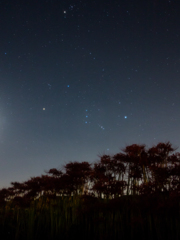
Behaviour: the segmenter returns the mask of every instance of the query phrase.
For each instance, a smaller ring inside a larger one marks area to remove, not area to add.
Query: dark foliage
[[[34,226],[29,239],[38,239],[43,236],[44,239],[58,239],[59,233],[62,239],[72,239],[77,235],[84,239],[119,239],[120,235],[124,239],[179,239],[180,232],[177,228],[180,224],[180,210],[179,206],[180,200],[180,153],[173,153],[175,150],[169,142],[165,143],[160,143],[148,149],[143,145],[139,145],[135,144],[128,146],[118,153],[113,156],[105,155],[101,156],[99,161],[92,166],[87,162],[71,162],[65,165],[63,171],[53,168],[40,177],[34,177],[29,180],[22,183],[16,182],[11,183],[12,187],[0,189],[0,227],[2,232],[10,230],[8,235],[2,239],[26,239],[28,230],[31,224]],[[42,228],[44,223],[47,227],[46,229]],[[29,219],[27,223],[24,219]],[[60,219],[65,219],[62,223]]]

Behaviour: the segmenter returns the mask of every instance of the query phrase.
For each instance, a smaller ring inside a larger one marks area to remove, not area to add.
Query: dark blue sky
[[[0,187],[8,187],[11,181],[24,181],[34,176],[40,175],[51,168],[58,168],[71,161],[86,161],[93,162],[98,159],[98,154],[114,154],[127,145],[143,143],[150,147],[159,142],[169,141],[176,147],[180,147],[180,43],[180,1],[136,0],[127,1],[103,0],[62,1],[58,0],[15,1],[5,0],[0,2],[0,141],[1,183]]]

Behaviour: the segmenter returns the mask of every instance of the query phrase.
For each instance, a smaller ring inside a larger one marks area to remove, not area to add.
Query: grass
[[[32,202],[28,208],[21,208],[9,202],[6,206],[0,208],[0,220],[1,232],[4,240],[14,239],[18,240],[25,239],[29,240],[36,239],[52,240],[61,239],[66,240],[75,238],[82,239],[121,239],[125,240],[138,239],[156,240],[167,239],[179,240],[180,234],[180,221],[179,214],[167,211],[165,212],[161,212],[162,209],[156,207],[140,208],[143,198],[126,196],[118,199],[107,200],[88,197],[72,196],[74,197],[59,197],[52,199],[45,197],[40,198]],[[154,202],[157,206],[159,203],[159,199],[157,196]]]

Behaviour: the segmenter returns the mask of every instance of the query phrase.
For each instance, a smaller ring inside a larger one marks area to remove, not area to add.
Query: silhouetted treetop
[[[12,187],[0,190],[0,194],[1,202],[15,198],[22,196],[29,199],[37,198],[38,196],[45,195],[54,196],[59,195],[63,196],[80,195],[93,195],[98,197],[113,198],[120,197],[123,195],[137,195],[152,194],[158,192],[164,193],[168,192],[169,195],[180,196],[180,152],[173,153],[176,149],[172,147],[172,143],[169,142],[165,143],[160,143],[148,149],[145,145],[134,144],[127,146],[120,152],[114,155],[101,155],[99,161],[93,164],[93,165],[87,162],[72,162],[68,163],[63,167],[63,171],[53,168],[46,172],[47,175],[43,175],[39,177],[33,177],[27,181],[21,183],[17,182],[11,182]]]
[[[51,175],[55,177],[59,177],[63,174],[62,171],[55,169],[57,168],[53,168],[48,171],[46,173]]]

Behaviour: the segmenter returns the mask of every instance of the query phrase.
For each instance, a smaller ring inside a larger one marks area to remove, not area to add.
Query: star
[[[106,130],[105,129],[102,125],[98,124],[98,125],[102,130]]]

